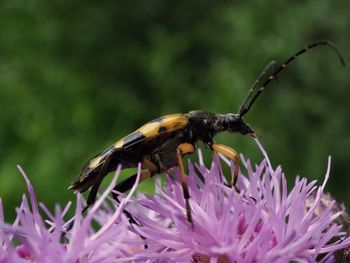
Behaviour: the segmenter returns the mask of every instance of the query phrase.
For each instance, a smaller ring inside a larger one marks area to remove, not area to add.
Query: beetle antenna
[[[283,63],[273,72],[256,92],[254,96],[252,97],[253,92],[256,88],[257,84],[261,81],[261,79],[265,74],[265,69],[269,68],[272,62],[268,64],[255,82],[249,92],[247,97],[243,103],[240,107],[238,115],[242,117],[248,112],[255,101],[274,78],[282,71],[293,61],[299,56],[309,51],[309,50],[318,46],[324,45],[328,46],[333,49],[337,55],[342,65],[346,66],[345,60],[339,48],[336,47],[336,45],[329,41],[325,40],[320,40],[322,41],[317,41],[311,44],[297,52],[288,59]]]
[[[267,64],[252,85],[244,101],[241,106],[246,105],[248,101],[251,97],[252,96],[254,91],[258,86],[262,79],[266,74],[268,70],[272,69],[272,73],[274,69],[275,64],[276,66],[276,62],[277,61],[273,60]]]

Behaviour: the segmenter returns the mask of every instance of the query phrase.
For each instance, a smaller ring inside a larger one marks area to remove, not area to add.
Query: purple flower
[[[174,172],[167,175],[165,185],[160,184],[160,176],[156,178],[156,193],[152,195],[139,194],[135,197],[131,197],[137,186],[137,182],[128,195],[121,195],[121,205],[117,203],[109,197],[119,175],[119,169],[108,188],[101,194],[96,203],[89,211],[86,216],[82,216],[82,207],[85,201],[78,193],[73,228],[66,232],[66,228],[73,219],[66,220],[65,216],[71,205],[70,201],[62,210],[58,205],[53,213],[42,204],[37,202],[33,187],[24,172],[19,168],[28,185],[29,199],[24,195],[15,220],[12,224],[5,223],[0,198],[0,262],[138,262],[302,262],[334,262],[335,257],[345,263],[345,251],[349,252],[350,238],[348,233],[349,221],[344,208],[337,203],[329,195],[324,193],[324,188],[329,176],[330,160],[324,181],[321,186],[317,186],[315,181],[309,182],[304,178],[296,178],[293,188],[288,191],[285,177],[280,166],[273,170],[265,152],[261,149],[266,158],[258,165],[253,166],[250,162],[241,156],[242,165],[238,182],[239,193],[225,185],[226,181],[221,163],[233,170],[233,164],[223,157],[215,156],[209,170],[203,163],[200,151],[198,164],[188,163],[188,185],[191,196],[190,202],[194,224],[190,225],[186,220],[185,205],[178,170],[174,167]],[[139,226],[130,224],[122,211],[125,207],[139,223]]]
[[[210,169],[206,168],[202,161],[195,165],[189,162],[188,184],[191,196],[190,202],[194,224],[193,229],[187,221],[185,215],[185,207],[178,170],[175,177],[168,174],[163,188],[158,180],[155,196],[139,195],[132,209],[132,214],[143,227],[135,227],[135,232],[145,237],[148,249],[133,258],[144,260],[149,259],[155,262],[289,262],[334,262],[333,253],[338,250],[350,246],[350,238],[345,236],[336,220],[343,212],[333,210],[335,201],[333,200],[325,207],[322,202],[324,195],[324,188],[329,176],[330,164],[330,158],[328,164],[328,169],[322,186],[316,186],[316,181],[309,182],[304,178],[296,178],[294,187],[288,192],[285,177],[280,166],[273,170],[264,151],[265,158],[260,165],[252,166],[250,162],[242,157],[242,168],[238,183],[240,194],[224,185],[225,179],[218,159],[214,160]],[[233,172],[233,165],[224,158],[221,158],[228,164]]]
[[[0,198],[0,262],[39,262],[108,262],[128,256],[136,250],[142,248],[139,237],[129,230],[129,223],[125,218],[121,216],[124,205],[130,198],[136,187],[136,184],[129,194],[118,207],[108,201],[107,196],[113,188],[121,169],[119,169],[107,190],[102,194],[97,202],[90,210],[85,218],[82,217],[82,210],[83,200],[80,194],[77,195],[77,202],[74,223],[72,229],[63,235],[64,231],[71,221],[65,222],[64,218],[71,205],[70,201],[62,211],[58,205],[53,215],[43,204],[37,202],[34,190],[24,171],[19,166],[19,169],[26,181],[28,188],[30,199],[30,205],[26,196],[23,196],[21,205],[17,210],[17,217],[12,225],[4,224],[3,211]],[[93,223],[100,226],[97,231],[93,226]],[[39,205],[44,213],[44,215],[39,214]],[[13,243],[14,240],[21,244],[15,247]],[[45,221],[43,217],[49,218]]]

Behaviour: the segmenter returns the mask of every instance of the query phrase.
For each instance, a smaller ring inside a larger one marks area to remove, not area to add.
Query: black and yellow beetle
[[[218,133],[226,131],[234,133],[248,134],[255,137],[255,133],[249,125],[243,120],[243,116],[248,112],[255,101],[269,83],[292,61],[298,56],[317,46],[324,45],[331,47],[337,54],[342,64],[346,64],[338,48],[332,43],[328,41],[318,41],[297,52],[282,64],[267,77],[266,72],[274,66],[274,61],[268,64],[254,83],[246,98],[240,107],[238,113],[219,114],[202,111],[194,111],[184,114],[171,114],[156,119],[146,124],[134,132],[120,140],[88,161],[83,168],[79,177],[69,188],[81,192],[90,189],[86,208],[94,203],[99,186],[107,173],[114,171],[119,164],[124,168],[136,167],[138,163],[142,163],[141,181],[155,174],[162,173],[179,164],[186,207],[187,220],[192,223],[191,209],[189,203],[190,196],[187,188],[185,172],[182,159],[183,155],[193,153],[195,149],[195,143],[200,140],[210,149],[231,159],[235,162],[235,168],[231,183],[235,187],[239,170],[238,155],[234,149],[214,142],[214,136]],[[136,174],[116,185],[115,190],[122,192],[128,191],[135,184]],[[259,85],[263,78],[267,80],[260,86]]]

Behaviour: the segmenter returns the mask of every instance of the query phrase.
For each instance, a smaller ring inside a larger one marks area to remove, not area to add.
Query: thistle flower
[[[329,159],[327,172],[322,186],[317,186],[315,181],[308,182],[305,178],[296,178],[293,188],[288,191],[285,177],[280,166],[274,170],[262,148],[265,158],[260,164],[253,166],[250,161],[242,157],[241,171],[237,185],[240,193],[227,186],[221,163],[234,169],[233,164],[223,157],[215,157],[210,168],[205,167],[199,150],[199,162],[194,164],[189,161],[188,184],[191,197],[190,201],[194,225],[187,223],[182,189],[178,179],[180,172],[174,168],[174,173],[166,175],[164,187],[156,177],[156,193],[152,195],[139,194],[132,198],[137,182],[128,195],[121,195],[121,205],[108,198],[118,178],[120,167],[108,188],[101,194],[96,203],[84,217],[81,212],[84,201],[81,195],[77,196],[73,228],[68,231],[64,230],[71,220],[65,221],[64,217],[71,206],[70,202],[62,209],[57,205],[53,214],[42,203],[38,204],[33,187],[24,172],[20,170],[28,185],[29,201],[24,195],[13,224],[5,224],[0,200],[0,262],[238,262],[334,262],[336,258],[341,262],[346,262],[346,253],[350,247],[350,238],[347,232],[349,222],[343,207],[338,204],[329,195],[324,193],[325,185],[329,177],[330,163]],[[140,225],[130,225],[127,218],[122,212],[125,207]],[[139,165],[139,170],[138,181],[141,169]]]
[[[22,169],[18,167],[25,180],[27,185],[30,198],[30,205],[26,196],[23,196],[21,205],[17,210],[17,217],[12,225],[4,224],[1,202],[0,199],[0,262],[44,262],[111,262],[116,259],[125,257],[133,249],[137,249],[140,238],[128,230],[129,224],[127,220],[121,216],[125,203],[128,201],[135,190],[136,184],[128,195],[118,207],[110,204],[107,199],[107,195],[111,192],[117,180],[120,170],[117,171],[115,176],[110,185],[95,204],[90,210],[85,218],[82,217],[82,211],[83,199],[80,194],[77,195],[76,210],[72,229],[63,235],[67,226],[73,219],[65,222],[64,218],[71,205],[70,201],[62,211],[57,205],[54,215],[47,209],[45,205],[37,202],[34,190],[28,178]],[[16,248],[13,243],[13,239],[20,243]],[[99,225],[98,230],[93,227],[93,223]],[[39,205],[44,213],[39,214]],[[48,216],[48,220],[43,219]]]
[[[288,192],[286,179],[280,167],[272,168],[265,152],[265,158],[260,165],[252,166],[250,162],[242,157],[241,159],[246,172],[241,171],[238,183],[241,194],[225,186],[225,179],[218,159],[214,160],[210,169],[206,168],[202,161],[194,165],[189,161],[188,185],[190,189],[193,227],[186,221],[182,191],[180,181],[168,174],[164,188],[158,181],[155,195],[149,196],[140,194],[132,209],[133,215],[142,227],[135,226],[135,232],[144,237],[149,248],[131,259],[150,260],[156,262],[292,262],[334,262],[334,252],[343,248],[350,247],[350,240],[341,229],[342,225],[336,224],[336,220],[344,211],[335,211],[335,200],[330,200],[326,207],[324,203],[324,188],[329,177],[330,167],[330,157],[326,175],[322,186],[316,186],[316,181],[309,182],[304,178],[297,177],[293,188]],[[233,169],[233,165],[224,158],[226,163]],[[179,178],[179,171],[175,174]],[[204,178],[203,182],[200,177]]]

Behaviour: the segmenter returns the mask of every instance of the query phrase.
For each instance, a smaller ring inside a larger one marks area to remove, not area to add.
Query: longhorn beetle
[[[196,141],[202,141],[210,150],[221,154],[233,160],[235,165],[230,187],[235,187],[239,170],[239,160],[237,152],[230,147],[214,142],[214,135],[226,131],[233,133],[247,134],[256,137],[255,131],[244,121],[243,116],[249,111],[256,100],[273,79],[281,72],[298,56],[317,46],[325,45],[333,49],[339,58],[341,63],[345,66],[345,61],[340,51],[331,41],[317,41],[300,50],[288,59],[269,75],[265,72],[272,69],[274,61],[267,65],[253,84],[237,113],[220,114],[203,111],[193,111],[183,114],[173,114],[160,117],[147,123],[137,130],[118,141],[113,145],[89,160],[83,167],[79,177],[69,188],[81,192],[90,189],[86,207],[84,211],[95,202],[98,189],[103,179],[109,172],[114,171],[119,164],[124,168],[137,167],[139,162],[143,166],[140,181],[166,171],[178,164],[180,170],[181,180],[186,207],[186,214],[188,222],[192,224],[192,217],[189,202],[190,195],[188,190],[183,163],[183,155],[194,153]],[[131,189],[136,179],[136,173],[115,186],[115,191],[125,192]],[[116,194],[114,199],[118,199]]]

